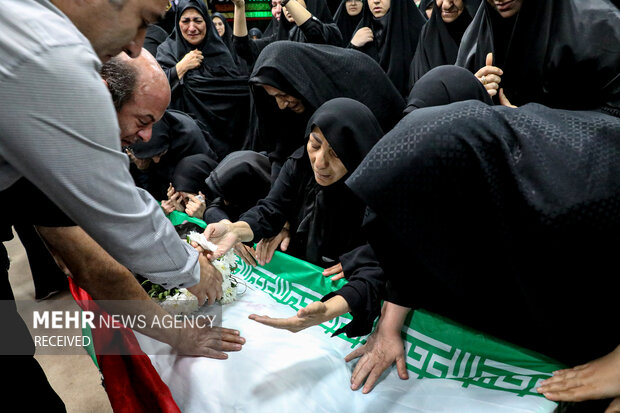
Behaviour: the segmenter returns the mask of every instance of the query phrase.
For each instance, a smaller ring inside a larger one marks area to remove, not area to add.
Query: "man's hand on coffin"
[[[223,352],[240,351],[245,343],[245,339],[241,337],[239,331],[225,328],[204,326],[198,326],[197,324],[192,328],[179,329],[178,338],[173,347],[179,354],[191,356],[201,356],[218,359],[227,359],[228,355]]]
[[[202,305],[208,299],[210,304],[214,304],[216,300],[222,299],[222,284],[223,280],[222,275],[202,253],[199,257],[200,269],[200,282],[194,286],[187,289],[197,297],[200,305]]]

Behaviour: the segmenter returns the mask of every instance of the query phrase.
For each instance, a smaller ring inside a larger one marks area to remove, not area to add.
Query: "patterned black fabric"
[[[401,118],[405,102],[378,64],[363,53],[334,46],[308,44],[286,41],[280,41],[269,45],[260,55],[250,79],[251,90],[254,98],[257,115],[258,132],[245,148],[257,151],[268,151],[270,160],[278,166],[300,146],[304,143],[304,130],[307,122],[316,109],[328,100],[339,97],[348,97],[366,105],[373,113],[384,131],[391,129]],[[294,97],[301,99],[306,109],[304,113],[296,114],[287,109],[283,111],[278,108],[274,99],[265,92],[262,84],[270,85]],[[371,81],[373,88],[363,87]]]
[[[487,105],[475,100],[416,110],[406,117],[376,145],[347,183],[377,215],[371,243],[389,278],[388,300],[410,307],[424,307],[521,345],[532,348],[570,364],[578,364],[606,354],[620,342],[620,331],[614,327],[618,314],[614,299],[618,286],[614,257],[620,246],[620,132],[620,119],[599,112],[555,110],[534,103],[515,109]],[[413,267],[404,273],[393,267],[405,250]]]
[[[485,65],[486,56],[490,52],[494,52],[494,65],[500,67],[503,71],[501,84],[512,104],[519,105],[534,102],[557,108],[581,110],[605,107],[615,110],[616,116],[620,115],[620,10],[608,0],[524,0],[519,13],[513,18],[503,20],[486,0],[463,37],[456,63],[474,73]]]

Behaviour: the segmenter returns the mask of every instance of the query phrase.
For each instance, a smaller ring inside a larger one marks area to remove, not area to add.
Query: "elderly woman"
[[[271,259],[274,250],[262,250],[261,244],[266,241],[278,243],[283,235],[291,238],[286,251],[292,255],[323,267],[328,267],[341,260],[349,283],[336,293],[325,297],[325,303],[316,303],[306,310],[310,313],[298,320],[288,320],[283,327],[298,331],[351,310],[355,320],[346,330],[348,334],[358,335],[369,331],[378,312],[382,277],[382,271],[357,270],[364,255],[357,252],[364,248],[365,238],[361,232],[366,207],[343,185],[346,179],[383,135],[380,125],[370,110],[362,104],[346,97],[327,101],[316,111],[307,124],[306,133],[307,144],[294,153],[287,161],[267,197],[240,217],[235,223],[225,220],[208,226],[205,235],[218,245],[216,257],[240,242],[259,242],[257,250],[258,263],[263,265]],[[281,231],[285,222],[289,224],[286,236]],[[271,325],[268,319],[257,317],[257,320]],[[354,249],[353,254],[345,254]]]
[[[402,96],[406,97],[409,92],[409,78],[410,66],[417,45],[420,32],[426,20],[420,11],[411,0],[367,0],[367,7],[362,11],[363,15],[354,35],[350,42],[350,46],[367,54],[379,63]]]
[[[365,206],[356,200],[344,185],[344,180],[357,166],[383,134],[382,130],[372,112],[359,102],[344,98],[339,98],[330,101],[317,110],[308,123],[305,135],[308,142],[292,154],[283,167],[268,196],[241,216],[239,221],[233,224],[227,221],[210,225],[206,232],[213,239],[225,239],[233,241],[231,245],[223,244],[221,248],[230,247],[238,242],[256,242],[278,236],[287,222],[291,241],[287,251],[293,255],[325,268],[337,262],[340,255],[364,243],[361,227]],[[271,256],[258,260],[262,264],[270,260]]]
[[[177,6],[175,31],[158,49],[156,58],[166,73],[172,89],[170,108],[188,113],[208,126],[213,136],[218,142],[216,149],[220,158],[233,151],[239,149],[247,133],[247,123],[249,107],[249,92],[247,84],[247,78],[242,75],[230,52],[211,23],[204,2],[197,0],[181,0]]]

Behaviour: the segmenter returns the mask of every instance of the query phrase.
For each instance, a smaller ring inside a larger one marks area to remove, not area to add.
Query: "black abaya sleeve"
[[[203,215],[203,219],[206,224],[216,223],[224,219],[230,220],[229,215],[225,212],[226,207],[223,198],[219,197],[209,204],[206,209]]]
[[[327,24],[322,22],[317,18],[313,16],[299,27],[306,39],[306,43],[323,44],[327,44],[337,46],[342,46],[343,43],[342,36],[338,27],[334,24]]]
[[[233,35],[233,46],[235,51],[240,58],[244,60],[249,67],[253,67],[254,64],[261,50],[254,39],[250,39],[248,35],[242,37]]]
[[[295,204],[300,188],[304,186],[301,181],[299,171],[300,167],[299,163],[303,161],[308,162],[306,159],[289,158],[284,164],[267,197],[259,201],[255,206],[240,216],[239,220],[247,222],[250,226],[254,235],[254,242],[257,242],[264,238],[269,238],[278,234],[282,229],[287,220],[291,217],[294,212]]]
[[[340,256],[340,260],[345,277],[349,281],[342,288],[325,296],[320,300],[324,302],[336,295],[342,296],[347,302],[350,308],[350,312],[353,317],[352,321],[342,328],[336,331],[334,335],[345,333],[349,337],[355,337],[365,335],[371,332],[374,321],[380,314],[381,308],[381,301],[385,294],[385,278],[384,273],[370,245],[366,244]]]

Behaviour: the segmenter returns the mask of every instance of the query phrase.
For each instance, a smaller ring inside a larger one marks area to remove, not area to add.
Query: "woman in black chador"
[[[222,14],[216,12],[211,15],[212,22],[215,27],[218,34],[230,52],[235,62],[238,66],[240,70],[243,74],[247,74],[248,70],[244,60],[240,59],[237,54],[234,48],[232,39],[233,31],[226,19]]]
[[[374,114],[383,130],[389,130],[401,119],[404,101],[377,63],[364,54],[334,46],[306,44],[282,41],[270,45],[261,53],[250,79],[250,83],[256,109],[258,128],[253,141],[248,144],[247,149],[258,151],[267,151],[273,165],[274,179],[282,164],[304,141],[304,128],[307,122],[316,109],[328,100],[338,97],[347,97],[365,104]],[[371,84],[373,88],[361,86]]]
[[[262,38],[254,40],[249,38],[245,16],[245,0],[235,0],[235,18],[233,43],[238,54],[247,62],[249,66],[253,66],[260,52],[268,45],[276,41],[287,40],[304,43],[325,44],[341,46],[343,41],[339,28],[334,22],[332,15],[327,6],[325,0],[288,0],[272,2],[277,5],[271,9],[274,16],[270,24],[271,30],[271,35],[265,34]],[[280,13],[276,12],[275,7],[279,8]]]
[[[365,237],[361,231],[366,207],[344,186],[344,181],[383,134],[378,121],[366,106],[349,98],[338,98],[329,101],[320,107],[308,122],[306,132],[307,144],[294,153],[287,161],[267,197],[259,201],[257,205],[241,216],[238,222],[223,221],[208,226],[205,234],[219,246],[216,254],[222,254],[239,242],[259,242],[257,250],[258,263],[263,265],[270,260],[275,248],[269,248],[279,245],[285,237],[290,237],[287,253],[325,268],[341,261],[349,283],[335,293],[324,297],[325,303],[315,303],[307,310],[319,313],[310,321],[281,328],[301,329],[349,311],[353,314],[354,320],[344,329],[350,336],[364,334],[369,331],[377,314],[383,281],[382,270],[355,267],[376,265],[376,261],[368,262],[368,255],[360,251],[365,248]],[[281,231],[285,223],[290,224],[286,232]],[[269,323],[265,318],[256,317],[257,321]]]
[[[273,237],[290,236],[290,244],[287,250],[290,254],[325,268],[338,262],[338,256],[365,243],[361,230],[365,207],[344,185],[345,179],[357,166],[383,133],[374,115],[361,103],[345,98],[339,98],[330,101],[318,109],[307,124],[306,135],[307,143],[290,156],[266,198],[259,201],[257,205],[242,215],[236,224],[217,224],[213,227],[220,231],[232,231],[228,234],[234,238],[233,246],[238,241],[245,242],[267,240]],[[272,253],[262,259],[259,252],[259,264],[270,261]],[[288,221],[288,235],[281,232]]]
[[[271,166],[267,156],[253,151],[238,151],[230,154],[219,163],[206,180],[204,193],[209,201],[210,201],[203,216],[203,220],[208,224],[226,219],[236,222],[242,214],[256,205],[259,200],[267,196],[271,187],[271,179],[270,174]]]
[[[421,30],[426,21],[420,11],[412,0],[367,0],[367,6],[363,11],[363,16],[350,43],[350,46],[367,54],[379,63],[402,96],[406,97],[409,92],[409,77],[410,67],[416,48]]]
[[[191,117],[181,112],[167,109],[162,118],[153,125],[152,138],[146,142],[137,142],[129,147],[128,153],[133,162],[137,167],[138,171],[131,171],[137,184],[149,192],[156,199],[166,199],[169,186],[178,163],[184,158],[196,154],[202,154],[209,158],[210,171],[217,165],[216,155],[209,145],[210,138]]]
[[[334,20],[339,28],[345,45],[349,44],[352,38],[356,28],[360,21],[363,15],[363,10],[366,4],[364,0],[342,0],[334,16]]]
[[[433,12],[429,20],[422,29],[414,57],[411,63],[410,72],[410,89],[417,80],[430,70],[441,65],[451,65],[455,63],[462,36],[472,20],[480,5],[481,0],[432,0]]]
[[[240,149],[247,133],[249,106],[249,92],[247,84],[247,76],[243,76],[228,48],[221,39],[210,19],[204,4],[201,0],[181,0],[177,6],[175,31],[157,49],[157,60],[164,70],[170,82],[172,93],[170,108],[179,110],[206,124],[214,138],[218,143],[215,148],[220,158],[233,151]]]
[[[616,348],[620,342],[620,331],[617,327],[617,284],[616,258],[620,245],[620,140],[620,11],[608,1],[556,0],[485,2],[461,44],[462,59],[473,72],[484,63],[487,52],[495,52],[498,66],[503,69],[502,83],[510,100],[523,106],[493,106],[474,100],[413,110],[375,146],[346,184],[370,207],[376,217],[368,224],[369,240],[388,278],[387,303],[377,329],[366,346],[352,353],[347,360],[362,356],[366,365],[376,363],[375,351],[381,347],[388,360],[400,360],[403,352],[401,339],[390,333],[411,308],[425,308],[573,366],[609,354],[608,361],[617,370],[620,362]],[[564,379],[554,378],[539,390],[552,400],[577,400],[620,396],[620,380],[596,363],[584,373],[592,379],[592,387],[577,389],[584,378],[579,368]],[[355,369],[353,388],[359,388],[367,376]],[[406,278],[397,265],[404,256],[411,267]],[[496,22],[511,24],[497,31]],[[375,383],[371,379],[365,386],[368,391]],[[495,42],[485,43],[484,33]],[[510,44],[500,52],[499,44]],[[509,39],[498,37],[508,32]]]

